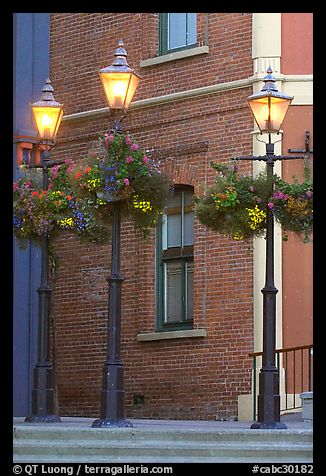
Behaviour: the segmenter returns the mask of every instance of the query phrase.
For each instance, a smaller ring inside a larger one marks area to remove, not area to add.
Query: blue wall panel
[[[37,319],[38,297],[37,289],[40,283],[40,251],[37,247],[30,245],[23,251],[14,242],[13,259],[14,298],[13,309],[13,334],[14,338],[13,347],[13,408],[14,416],[25,416],[31,413],[31,401],[32,375],[37,356]],[[30,103],[39,99],[45,80],[49,75],[49,49],[50,17],[48,13],[16,13],[13,17],[14,48],[13,53],[13,127],[15,135],[36,135],[32,120]],[[19,170],[17,166],[16,145],[14,145],[13,156],[13,178],[19,177]]]

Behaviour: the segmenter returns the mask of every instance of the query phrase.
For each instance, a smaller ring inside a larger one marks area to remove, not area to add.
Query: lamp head
[[[126,111],[128,109],[137,87],[140,80],[140,76],[134,72],[134,70],[127,64],[127,53],[124,47],[123,41],[119,41],[118,47],[114,53],[115,58],[110,66],[100,69],[99,73],[109,108],[112,110],[122,110]]]
[[[54,143],[63,115],[63,105],[55,101],[53,94],[54,90],[49,79],[47,79],[45,85],[43,86],[41,99],[31,105],[34,120],[38,134],[39,141],[45,141]]]
[[[272,70],[269,66],[266,76],[264,78],[264,85],[260,92],[252,95],[247,98],[248,103],[255,120],[261,132],[266,132],[270,133],[275,132],[279,132],[282,123],[293,98],[293,96],[288,96],[278,91],[275,83],[276,79],[272,74]]]

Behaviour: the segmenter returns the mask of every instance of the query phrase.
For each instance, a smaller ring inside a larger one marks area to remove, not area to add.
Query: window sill
[[[149,333],[137,334],[137,341],[143,342],[145,341],[149,341],[169,339],[187,338],[192,337],[207,337],[207,332],[205,328],[199,329],[184,330],[174,331],[159,332]]]
[[[206,44],[205,46],[196,47],[170,53],[145,60],[140,61],[140,68],[152,66],[163,63],[176,60],[185,58],[202,54],[206,54],[209,53],[209,48]]]

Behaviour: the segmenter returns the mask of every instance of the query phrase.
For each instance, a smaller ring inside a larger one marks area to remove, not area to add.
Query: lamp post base
[[[51,364],[48,363],[43,365],[37,363],[34,369],[34,386],[32,392],[32,414],[25,418],[25,422],[40,423],[58,423],[62,421],[59,416],[55,414],[55,400],[54,381],[53,368]]]
[[[280,422],[255,422],[249,427],[252,429],[287,429],[287,427],[284,423]]]
[[[132,423],[130,421],[126,420],[114,420],[110,419],[100,418],[101,419],[96,419],[92,424],[93,429],[94,428],[100,428],[119,427],[133,427]]]

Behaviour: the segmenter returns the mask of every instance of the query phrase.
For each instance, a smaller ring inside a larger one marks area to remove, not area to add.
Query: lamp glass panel
[[[268,132],[279,131],[280,128],[283,121],[288,108],[291,102],[291,99],[280,98],[271,96],[264,97],[250,100],[249,103],[251,109],[257,124],[260,130]]]
[[[130,78],[129,86],[127,91],[127,95],[125,101],[125,108],[128,109],[139,83],[140,79],[138,76],[133,73],[131,73]]]
[[[129,82],[130,77],[130,73],[100,73],[100,75],[107,100],[110,109],[121,109],[125,108],[125,105]]]
[[[32,110],[38,133],[39,137],[42,139],[54,140],[58,130],[63,114],[63,107],[39,106],[32,106]]]

